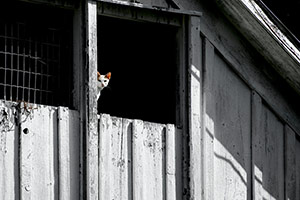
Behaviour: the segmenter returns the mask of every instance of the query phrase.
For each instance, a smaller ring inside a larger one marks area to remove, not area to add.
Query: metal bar
[[[28,65],[29,68],[28,69],[30,73],[29,74],[28,85],[30,89],[31,85],[30,86],[31,79],[31,63],[29,60],[28,64],[29,66]],[[31,55],[31,51],[32,39],[30,35],[30,40],[29,44],[28,48],[29,46],[29,55]],[[27,102],[30,102],[30,90],[28,90],[28,97]]]
[[[38,89],[33,88],[29,87],[26,87],[14,85],[9,85],[10,87],[19,88],[26,89],[34,91],[36,90],[37,91],[49,93],[53,93],[53,91]],[[6,84],[0,83],[0,86],[8,86]]]
[[[15,37],[5,36],[1,36],[0,34],[0,38],[10,39],[17,40],[21,40],[25,42],[30,42],[31,40],[22,39]],[[60,45],[58,44],[45,42],[43,44],[50,46],[57,47]]]
[[[43,47],[42,38],[41,40],[41,46],[40,44],[41,50],[41,58],[43,58]],[[41,76],[40,88],[43,89],[43,76]],[[41,91],[40,96],[40,102],[42,105],[43,96],[42,98],[43,94]],[[43,74],[43,66],[41,66],[41,74]]]
[[[13,96],[12,93],[13,95],[12,87],[10,87],[10,98],[11,102],[13,100],[12,97]],[[12,70],[13,68],[13,55],[10,56],[11,60],[11,66],[10,66]],[[14,43],[12,39],[11,40],[11,52],[13,52],[14,48],[13,43]],[[11,80],[11,85],[13,85],[13,73],[11,70],[11,78],[10,82]],[[13,34],[13,24],[11,24],[11,34]]]
[[[20,63],[19,60],[19,56],[20,50],[19,52],[20,44],[20,40],[17,40],[17,84],[19,87],[19,67]],[[20,30],[19,23],[17,23],[17,35],[19,39],[20,37]],[[17,88],[16,95],[16,100],[19,100],[19,91]]]
[[[5,67],[4,73],[5,73],[4,78],[4,82],[6,85],[7,77],[6,79],[7,75],[6,71],[7,65],[7,56],[5,53],[5,64],[4,68]],[[6,86],[4,86],[4,99],[7,100],[6,91]],[[7,52],[7,38],[5,38],[5,52]],[[5,35],[7,35],[7,25],[5,22]]]
[[[7,69],[3,67],[0,67],[0,69],[5,69],[9,71],[19,72],[19,73],[23,72],[24,73],[29,73],[27,74],[31,73],[33,75],[38,75],[48,77],[53,77],[53,75],[51,75],[40,73],[30,72],[22,70],[14,69]]]
[[[25,72],[24,74],[25,70],[26,60],[25,56],[26,50],[26,43],[24,40],[23,49],[23,84],[22,97],[22,101],[26,100],[24,99],[25,95],[25,88],[24,90],[25,84]],[[26,32],[26,26],[24,26],[24,32]]]
[[[50,46],[46,45],[46,56],[47,54],[46,59],[46,64],[47,62],[46,67],[46,73],[49,74],[49,47]],[[49,86],[48,88],[49,84],[48,86],[49,78],[50,77],[47,77],[46,82],[46,90],[48,90]],[[48,100],[48,93],[44,94],[46,95],[46,100]],[[48,42],[48,34],[46,37],[46,41]]]
[[[35,71],[34,78],[35,76],[34,83],[34,88],[37,88],[37,74],[36,76],[37,70],[37,59],[35,59]],[[35,41],[35,57],[37,57],[37,41]],[[36,90],[34,90],[34,98],[33,102],[36,103],[37,103],[36,100]]]
[[[58,63],[57,70],[58,82],[57,89],[61,84],[61,79],[60,81],[61,73],[61,57],[60,59],[61,51],[60,53],[61,49],[61,42],[59,34],[58,35],[58,45],[59,43],[58,52]],[[63,94],[59,93],[56,93],[57,97],[59,98],[63,98],[65,98],[60,96]],[[57,100],[59,99],[56,99],[57,102],[55,103],[62,102],[61,99]],[[69,86],[69,81],[65,84],[67,84],[67,89]]]

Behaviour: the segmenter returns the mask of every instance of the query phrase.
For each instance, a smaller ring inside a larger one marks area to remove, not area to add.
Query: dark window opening
[[[40,6],[24,3],[18,3],[14,2],[13,5],[9,4],[2,5],[0,9],[0,76],[0,99],[15,101],[21,101],[40,104],[57,106],[58,105],[71,107],[72,103],[72,99],[70,94],[72,90],[72,49],[71,45],[72,37],[72,13],[68,11]]]
[[[178,68],[177,65],[177,40],[176,38],[177,28],[165,25],[150,23],[145,23],[99,16],[98,21],[98,72],[103,73],[112,72],[112,76],[109,84],[109,88],[104,89],[98,102],[98,111],[101,113],[108,113],[115,116],[161,123],[171,123],[175,124],[176,118],[176,87],[177,83],[176,77]]]

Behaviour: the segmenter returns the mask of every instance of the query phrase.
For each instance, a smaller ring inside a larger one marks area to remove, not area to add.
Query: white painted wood
[[[281,121],[279,121],[272,111],[263,104],[259,96],[254,93],[253,100],[253,134],[252,138],[253,152],[253,173],[254,185],[253,190],[255,199],[284,199],[284,153],[284,127]]]
[[[191,199],[201,199],[201,136],[201,91],[202,83],[201,85],[202,77],[202,64],[201,59],[202,55],[201,51],[200,28],[200,18],[197,16],[189,16],[189,25],[188,29],[189,33],[189,44],[188,42],[189,50],[189,79],[190,83],[189,87],[189,102],[190,142],[190,181]]]
[[[245,83],[233,72],[225,61],[218,54],[214,52],[210,44],[206,44],[207,50],[206,54],[213,54],[204,56],[208,58],[205,70],[207,71],[206,77],[207,87],[205,91],[205,102],[206,106],[205,115],[205,148],[208,154],[205,157],[205,184],[208,183],[206,187],[206,194],[207,199],[246,199],[251,197],[251,155],[250,148],[251,142],[250,138],[251,130],[251,91]],[[207,188],[213,183],[213,188]],[[213,162],[212,166],[209,165]],[[209,56],[213,58],[213,60]]]
[[[146,200],[159,199],[163,199],[165,195],[165,159],[163,154],[164,145],[162,141],[164,136],[164,126],[162,125],[149,123],[138,120],[134,120],[133,125],[133,138],[132,136],[133,144],[132,148],[133,158],[133,199],[135,200],[142,199]]]
[[[204,53],[205,59],[204,67],[203,94],[204,92],[203,99],[203,112],[202,116],[203,124],[203,131],[202,129],[203,137],[203,181],[202,179],[203,185],[203,192],[204,190],[203,199],[214,199],[214,122],[211,118],[208,113],[210,109],[207,108],[213,100],[212,94],[210,90],[213,85],[209,84],[214,79],[214,75],[211,71],[211,69],[214,65],[215,54],[213,45],[206,39],[204,41],[205,49]]]
[[[296,195],[295,199],[300,199],[300,155],[299,157],[300,153],[300,141],[299,137],[298,137],[295,143],[296,149],[295,147],[296,163]]]
[[[56,108],[48,106],[27,105],[21,115],[21,131],[20,138],[21,136],[20,152],[20,173],[21,199],[55,199],[58,195],[58,188],[57,145],[57,117]]]
[[[97,97],[96,99],[97,91],[96,85],[97,63],[97,2],[90,0],[86,1],[86,11],[87,43],[87,65],[87,75],[86,80],[88,85],[86,97],[86,115],[87,119],[86,136],[86,160],[86,195],[87,200],[98,200],[99,196],[98,175],[99,170],[98,159],[98,148],[99,144],[98,142],[99,138],[98,134],[97,105]]]
[[[300,64],[300,53],[299,49],[295,47],[276,25],[275,26],[272,22],[256,3],[255,1],[243,0],[239,1],[229,0],[218,0],[217,2],[221,9],[229,18],[233,23],[252,44],[272,65],[293,88],[299,93],[300,91],[300,82],[299,80],[300,72],[299,68]]]
[[[300,132],[300,124],[298,120],[300,116],[293,107],[293,104],[286,102],[286,96],[281,94],[271,83],[261,70],[263,66],[270,65],[263,60],[258,59],[258,55],[244,43],[244,38],[242,38],[239,32],[224,18],[222,13],[215,12],[216,7],[210,6],[203,2],[199,2],[194,5],[190,2],[185,2],[185,6],[191,9],[201,10],[205,15],[205,19],[201,20],[201,32],[214,46],[216,50],[222,54],[222,55],[232,67],[250,87],[256,91],[268,104],[279,115],[298,133]],[[232,1],[224,1],[219,1],[227,4],[228,8],[232,9]],[[241,25],[245,25],[248,22],[241,16],[240,20],[242,20]],[[258,53],[266,53],[262,48]],[[282,56],[278,56],[279,59],[286,60]],[[264,47],[269,47],[273,45],[264,45]],[[236,0],[234,4],[238,3],[240,5]],[[234,11],[242,11],[238,9]],[[281,66],[287,66],[285,64]],[[276,55],[274,54],[270,56]]]
[[[297,144],[296,134],[289,126],[285,126],[285,191],[285,199],[297,199],[296,196],[296,191],[297,186],[296,183],[297,179],[296,172],[296,155],[297,157],[296,153],[296,142]]]
[[[15,117],[17,117],[16,109],[13,107],[17,104],[9,102],[0,101],[0,170],[0,199],[11,200],[18,199],[19,186],[18,161],[18,137],[19,133],[15,123]]]
[[[74,200],[79,199],[80,186],[79,177],[79,142],[79,115],[77,111],[72,111],[67,108],[63,107],[59,107],[58,110],[58,157],[59,179],[59,199]]]
[[[252,95],[252,163],[252,176],[253,184],[252,182],[253,188],[253,198],[256,199],[262,199],[263,195],[262,168],[263,156],[261,153],[265,148],[265,143],[261,141],[263,141],[263,136],[262,129],[263,125],[262,116],[263,115],[262,100],[260,96],[255,92],[253,92]]]
[[[139,2],[135,2],[124,0],[99,0],[102,2],[111,4],[111,3],[124,6],[129,6],[135,8],[142,8],[153,11],[165,12],[178,14],[185,15],[202,16],[202,12],[198,11],[193,10],[195,9],[187,10],[181,9],[165,8],[157,7],[153,5],[151,5],[143,4]]]
[[[99,184],[100,199],[116,199],[123,200],[130,199],[131,194],[131,190],[130,190],[132,182],[129,182],[129,166],[128,160],[129,160],[128,148],[130,144],[128,142],[128,134],[131,134],[130,124],[130,120],[123,119],[121,118],[111,117],[108,115],[101,115],[99,124],[100,134],[100,153],[99,161],[100,169],[99,167],[100,175],[99,173],[100,186]]]
[[[143,22],[150,22],[154,23],[165,24],[175,26],[180,26],[181,24],[181,15],[177,15],[173,13],[169,12],[165,12],[157,11],[154,9],[145,9],[135,8],[131,6],[122,6],[122,5],[106,3],[103,2],[98,4],[98,14],[101,15],[105,16],[121,18],[122,19],[126,19]]]
[[[176,164],[178,158],[180,157],[176,155],[176,130],[174,126],[169,124],[166,127],[166,196],[165,200],[176,200],[177,198],[176,185]]]
[[[268,194],[267,199],[275,198],[276,199],[284,199],[284,128],[282,123],[278,119],[268,108],[264,106],[264,120],[263,118],[264,124],[263,131],[265,134],[265,147],[266,149],[264,153],[263,168],[263,184],[265,189]]]

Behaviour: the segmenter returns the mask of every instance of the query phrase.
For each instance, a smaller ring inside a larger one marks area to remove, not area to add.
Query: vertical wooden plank
[[[213,65],[207,66],[207,87],[205,93],[205,101],[206,105],[205,116],[205,148],[210,157],[206,157],[205,164],[206,170],[214,175],[206,174],[205,181],[209,182],[208,187],[213,182],[213,192],[210,191],[212,188],[206,188],[207,198],[222,199],[247,199],[250,192],[251,184],[251,170],[250,133],[251,135],[251,91],[238,75],[233,72],[228,64],[218,52],[210,52],[213,57]],[[206,43],[207,51],[213,51],[209,44]],[[210,165],[213,161],[213,169],[209,169]],[[212,156],[214,160],[210,160]]]
[[[201,83],[202,79],[201,78],[202,74],[201,70],[202,66],[201,59],[202,56],[201,51],[200,28],[200,17],[196,16],[190,16],[189,21],[189,28],[188,26],[189,34],[189,44],[188,42],[189,50],[189,81],[190,85],[189,92],[189,103],[190,133],[190,183],[191,199],[201,199],[201,136],[201,89],[202,85]]]
[[[58,154],[59,182],[59,199],[75,199],[73,200],[79,199],[79,158],[80,160],[79,153],[79,113],[76,111],[72,111],[67,108],[63,107],[59,107],[58,110]]]
[[[262,199],[263,197],[263,182],[262,178],[263,174],[262,175],[263,165],[263,157],[262,153],[265,148],[265,144],[263,141],[263,134],[262,130],[263,124],[262,118],[263,120],[263,115],[262,100],[260,96],[255,92],[253,90],[252,95],[252,163],[253,189],[252,188],[253,195],[252,195],[254,199]]]
[[[214,75],[211,71],[211,69],[214,65],[214,58],[215,56],[214,47],[206,38],[204,41],[204,60],[203,91],[204,95],[203,96],[203,114],[202,118],[203,122],[203,189],[204,193],[203,195],[204,199],[214,199],[214,159],[214,122],[210,115],[207,107],[212,100],[212,96],[210,91],[213,88],[209,85],[209,81],[214,80]]]
[[[163,155],[164,143],[163,145],[164,129],[163,125],[149,123],[138,120],[134,120],[133,125],[133,200],[144,199],[163,199],[165,196],[165,178],[164,180],[165,172],[165,159]]]
[[[86,175],[87,181],[86,185],[87,197],[85,197],[89,200],[98,200],[99,196],[98,187],[98,166],[98,144],[97,103],[97,97],[96,99],[97,91],[96,85],[97,63],[97,1],[88,0],[86,3],[86,20],[87,32],[86,36],[87,40],[87,71],[88,73],[86,78],[87,82],[88,88],[86,88],[87,93],[86,98],[86,112],[87,116],[86,129],[86,166]]]
[[[295,199],[300,199],[300,155],[299,157],[300,153],[300,138],[298,137],[297,136],[295,144],[296,146],[295,150],[296,160],[296,195]]]
[[[270,199],[274,198],[277,199],[284,199],[284,128],[282,123],[268,108],[264,106],[264,125],[263,130],[265,134],[265,148],[266,148],[264,157],[263,168],[263,184],[265,191],[265,198]]]
[[[267,106],[263,104],[260,98],[256,93],[253,97],[253,134],[252,138],[253,144],[253,176],[254,182],[253,193],[254,191],[253,197],[260,199],[284,199],[284,131],[284,127],[281,121],[277,117]]]
[[[21,123],[21,130],[20,159],[21,171],[20,175],[21,179],[21,199],[55,199],[58,195],[58,185],[56,184],[58,176],[57,157],[57,114],[55,108],[51,107],[33,105],[27,108],[22,112]]]
[[[18,192],[19,194],[18,186],[19,182],[18,177],[19,177],[18,170],[18,144],[19,140],[18,136],[19,134],[15,122],[16,109],[13,107],[17,105],[9,102],[0,101],[0,170],[0,199],[7,199],[9,200],[18,199]]]
[[[113,117],[108,116],[110,115],[101,115],[99,124],[100,128],[100,156],[99,160],[100,172],[99,178],[100,182],[99,190],[100,194],[100,199],[115,199],[124,200],[128,199],[129,191],[129,187],[128,174],[128,144],[127,140],[129,131],[128,129],[130,125],[129,120]]]
[[[172,125],[168,124],[166,128],[166,196],[165,200],[175,200],[177,199],[176,188],[176,163],[179,158],[176,154],[176,132],[174,125]]]
[[[296,142],[297,142],[295,133],[289,126],[285,125],[285,191],[285,199],[297,199],[296,196],[296,154]]]
[[[113,184],[114,180],[114,171],[112,162],[113,156],[112,158],[114,143],[114,137],[112,131],[112,124],[111,117],[108,115],[101,115],[100,117],[99,128],[99,138],[100,136],[99,149],[99,183],[100,185],[99,190],[100,200],[109,199],[113,199],[113,198],[114,192],[113,194],[114,186]]]

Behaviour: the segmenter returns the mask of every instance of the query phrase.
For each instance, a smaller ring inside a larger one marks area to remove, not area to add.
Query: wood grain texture
[[[143,199],[147,200],[156,199],[163,199],[165,195],[165,168],[164,145],[163,139],[164,135],[164,126],[162,125],[145,122],[138,120],[134,120],[133,125],[133,134],[132,138],[133,142],[132,150],[133,156],[133,199]]]
[[[86,133],[86,163],[86,191],[88,200],[98,200],[99,196],[98,175],[99,170],[98,157],[99,138],[98,131],[97,108],[97,90],[96,85],[97,63],[97,2],[90,0],[86,1],[86,22],[87,48],[87,72],[86,82],[88,86],[86,89],[86,111],[87,116]]]
[[[283,125],[269,108],[264,105],[260,97],[254,92],[253,101],[253,134],[252,138],[253,152],[253,177],[254,181],[253,192],[255,199],[284,199],[284,180],[285,182],[284,173],[284,127]]]
[[[296,169],[297,171],[296,160],[296,151],[296,147],[297,143],[296,134],[290,127],[286,126],[285,127],[285,191],[285,199],[296,199],[297,187],[296,183],[297,181],[297,174]]]
[[[189,113],[189,118],[190,126],[189,124],[190,134],[190,185],[191,199],[201,199],[201,135],[201,104],[202,99],[201,95],[202,89],[202,59],[201,61],[202,55],[201,50],[202,48],[200,36],[200,17],[194,16],[190,16],[189,19],[188,32],[189,30],[189,44],[188,42],[189,50]]]
[[[251,142],[250,138],[251,130],[251,91],[248,87],[230,68],[221,56],[213,51],[209,51],[214,59],[206,69],[207,73],[207,89],[206,89],[205,132],[206,136],[205,138],[206,150],[210,157],[206,157],[206,170],[209,172],[206,176],[206,181],[211,185],[213,180],[213,188],[207,188],[207,197],[214,199],[246,199],[251,196],[250,190],[251,188],[251,155],[250,148]],[[210,162],[213,162],[212,167]],[[213,189],[213,192],[208,191]]]
[[[175,152],[179,151],[177,146],[178,140],[177,132],[174,125],[168,124],[168,125],[145,122],[138,120],[133,120],[118,118],[105,114],[101,114],[99,121],[100,147],[99,148],[100,155],[99,160],[99,183],[100,199],[113,199],[117,200],[136,199],[159,199],[174,200],[180,198],[181,192],[180,184],[181,177],[177,177],[182,173],[178,172],[180,166],[179,155]]]
[[[57,183],[58,179],[57,152],[57,115],[55,107],[33,105],[33,108],[22,113],[21,118],[22,122],[21,125],[20,163],[21,199],[55,199],[58,195],[58,187]]]
[[[204,62],[203,89],[203,112],[202,116],[203,124],[202,130],[203,134],[203,181],[202,179],[203,185],[203,192],[204,190],[203,199],[213,199],[214,195],[214,123],[207,113],[209,111],[207,107],[211,102],[213,98],[210,91],[212,86],[209,84],[212,79],[213,81],[213,73],[209,73],[212,71],[208,71],[214,66],[215,53],[214,51],[214,47],[206,38],[204,41],[205,49],[203,53],[205,58]]]
[[[18,159],[18,145],[19,139],[18,135],[19,135],[15,117],[17,117],[16,108],[15,110],[16,103],[0,101],[0,170],[0,199],[5,199],[9,200],[18,199],[19,188]]]
[[[300,141],[299,137],[297,137],[296,144],[295,152],[296,156],[296,198],[294,199],[300,199],[300,156],[299,158],[300,152]]]
[[[252,95],[252,158],[253,184],[252,182],[253,188],[253,195],[254,199],[261,199],[263,194],[262,176],[262,172],[261,170],[262,166],[262,162],[263,162],[260,156],[261,153],[265,147],[265,143],[261,142],[263,139],[263,134],[261,134],[261,132],[263,125],[262,117],[263,113],[262,106],[262,100],[260,96],[255,92],[253,92]]]
[[[242,33],[263,56],[267,59],[283,78],[294,88],[296,92],[300,93],[300,82],[299,80],[300,72],[299,68],[300,64],[300,54],[299,49],[297,49],[281,31],[268,17],[255,2],[244,0],[239,2],[230,0],[231,1],[217,0],[216,2],[224,13]]]
[[[166,145],[165,149],[166,153],[166,175],[165,173],[166,179],[166,195],[165,199],[168,200],[176,200],[177,198],[176,185],[178,184],[176,178],[176,166],[177,160],[180,157],[176,155],[176,130],[174,126],[175,125],[168,124],[166,128]]]
[[[73,199],[75,200],[80,198],[79,194],[80,190],[79,191],[80,186],[79,177],[79,142],[79,114],[77,111],[73,111],[63,107],[59,107],[58,110],[58,157],[59,181],[58,179],[59,185],[59,199]]]
[[[129,171],[131,166],[129,162],[130,157],[129,150],[131,143],[128,139],[131,132],[131,128],[130,121],[125,119],[112,117],[108,115],[101,115],[99,124],[100,134],[100,147],[99,168],[100,172],[99,176],[100,184],[99,188],[100,194],[100,199],[118,199],[123,200],[130,199],[131,193],[131,186],[132,182],[128,181],[131,179]]]

